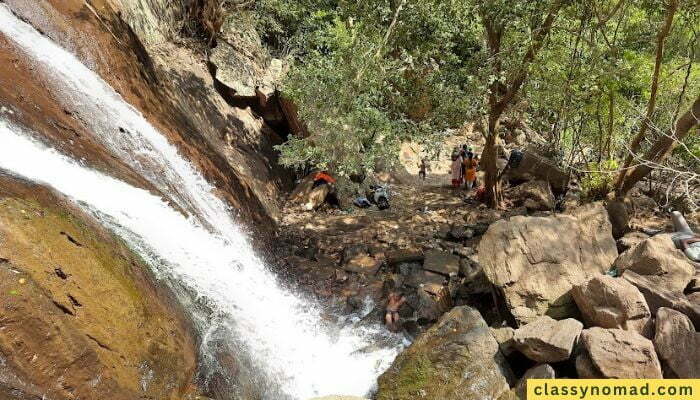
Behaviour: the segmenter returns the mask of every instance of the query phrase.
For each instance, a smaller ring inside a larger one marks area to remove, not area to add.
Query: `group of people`
[[[463,185],[468,190],[477,187],[477,168],[479,164],[479,159],[478,155],[475,155],[471,148],[465,144],[460,148],[458,147],[454,149],[451,158],[452,160],[451,169],[452,187],[459,188]]]

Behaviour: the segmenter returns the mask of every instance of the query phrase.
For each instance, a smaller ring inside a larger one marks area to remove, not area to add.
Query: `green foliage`
[[[605,199],[606,195],[612,190],[615,178],[619,165],[616,160],[606,160],[599,163],[588,163],[587,172],[581,181],[582,192],[584,197],[591,200],[598,200]]]
[[[525,68],[522,63],[537,28],[555,1],[499,0],[370,0],[361,2],[342,0],[257,0],[255,7],[260,32],[276,55],[291,55],[294,63],[282,89],[299,107],[300,115],[309,126],[310,138],[294,138],[280,147],[283,164],[294,166],[313,164],[346,175],[390,167],[396,163],[401,143],[407,141],[436,146],[445,132],[484,117],[489,90],[502,90],[495,82],[506,83]],[[526,121],[557,153],[564,153],[564,161],[581,167],[604,160],[620,160],[627,155],[627,145],[637,132],[650,97],[651,80],[655,62],[656,36],[666,14],[666,0],[605,0],[583,1],[564,0],[553,26],[534,62],[527,67],[529,75],[515,105],[507,110],[506,116]],[[657,103],[648,139],[641,144],[646,149],[700,93],[700,73],[697,67],[700,8],[683,0],[666,43],[661,69]],[[499,55],[487,53],[485,21],[491,21],[502,30]],[[598,174],[590,177],[592,193],[599,193],[609,185]],[[698,145],[690,135],[688,148],[697,151]]]
[[[307,124],[312,137],[291,140],[280,147],[283,163],[292,166],[311,164],[331,169],[341,176],[371,172],[380,169],[390,169],[397,161],[401,143],[409,140],[429,145],[438,143],[435,137],[448,128],[462,124],[471,99],[466,96],[461,74],[468,69],[470,59],[461,57],[478,41],[465,42],[464,37],[473,38],[469,31],[473,26],[460,2],[406,2],[399,13],[396,4],[387,1],[340,2],[337,7],[318,10],[308,14],[312,17],[290,42],[303,45],[297,52],[300,56],[287,77],[283,90],[298,106],[301,117]]]

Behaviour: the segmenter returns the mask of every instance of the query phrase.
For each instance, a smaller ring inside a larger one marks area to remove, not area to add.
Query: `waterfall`
[[[206,367],[214,368],[213,341],[235,349],[234,357],[244,360],[253,372],[248,378],[258,386],[258,396],[265,399],[300,399],[329,394],[366,395],[376,383],[376,377],[387,368],[399,349],[398,339],[379,328],[324,322],[321,308],[313,302],[285,287],[254,252],[246,236],[232,216],[229,207],[213,193],[213,188],[139,112],[123,100],[109,85],[72,55],[14,16],[5,5],[0,4],[0,32],[29,59],[47,79],[51,91],[64,107],[79,115],[97,140],[156,187],[188,215],[176,211],[165,200],[87,167],[32,139],[29,132],[0,118],[0,170],[53,188],[73,200],[123,239],[146,260],[156,277],[174,288],[183,288],[190,298],[181,300],[191,314],[202,341],[201,357]]]

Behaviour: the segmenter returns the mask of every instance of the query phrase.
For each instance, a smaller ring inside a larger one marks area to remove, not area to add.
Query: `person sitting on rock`
[[[672,221],[675,233],[672,237],[672,239],[676,247],[682,251],[691,261],[700,262],[700,235],[694,233],[681,213],[677,211],[674,211],[671,216]]]
[[[398,332],[400,329],[399,323],[400,317],[398,312],[400,307],[405,303],[406,299],[404,296],[397,292],[391,292],[388,297],[388,303],[387,301],[385,320],[387,326],[390,331],[394,332]]]

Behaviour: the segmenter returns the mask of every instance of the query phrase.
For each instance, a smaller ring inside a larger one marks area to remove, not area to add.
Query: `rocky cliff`
[[[31,4],[23,0],[8,0],[4,3],[19,17],[61,46],[69,50],[113,87],[125,100],[134,106],[157,128],[178,146],[179,151],[201,169],[208,180],[218,188],[223,197],[258,227],[271,227],[278,214],[278,200],[289,181],[289,174],[277,166],[273,146],[281,142],[280,136],[249,108],[243,109],[231,106],[217,91],[203,52],[190,50],[187,46],[169,40],[181,22],[178,3],[153,0],[90,0],[40,0]],[[63,152],[85,160],[92,166],[133,184],[148,186],[92,140],[84,123],[92,117],[61,106],[60,94],[49,89],[51,79],[28,61],[9,39],[0,35],[0,102],[5,106],[3,115],[35,132]],[[121,127],[113,126],[116,135]]]
[[[140,258],[88,216],[47,188],[7,176],[0,170],[0,391],[0,398],[23,399],[70,399],[180,399],[194,397],[198,338],[191,332],[190,323],[169,292],[157,284]],[[222,96],[223,91],[202,45],[177,36],[187,25],[184,2],[159,0],[0,0],[0,5],[73,54],[87,67],[96,73],[168,139],[186,159],[196,166],[261,240],[272,236],[277,222],[279,200],[291,181],[291,174],[278,166],[274,148],[283,138],[267,124],[260,111]],[[22,127],[35,138],[97,170],[158,195],[160,190],[107,148],[90,132],[91,114],[78,106],[67,106],[53,76],[36,64],[14,40],[0,32],[0,118]],[[106,126],[115,135],[124,134],[122,126]]]

